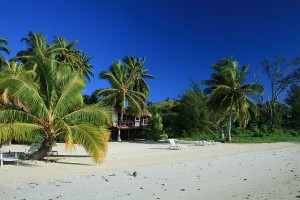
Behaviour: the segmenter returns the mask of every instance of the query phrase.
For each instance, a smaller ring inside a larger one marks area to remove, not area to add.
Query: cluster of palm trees
[[[144,58],[137,58],[130,56],[126,56],[120,61],[114,62],[110,67],[108,71],[102,71],[99,76],[103,79],[107,79],[111,85],[111,88],[102,89],[95,91],[93,95],[103,97],[101,101],[102,101],[116,109],[121,115],[121,120],[127,108],[131,110],[129,112],[133,114],[138,117],[141,117],[145,111],[146,107],[146,100],[148,96],[150,90],[149,86],[144,79],[151,78],[153,80],[154,76],[148,73],[148,69],[143,69],[146,59]],[[117,141],[121,141],[120,132],[121,132],[119,124],[118,135]]]
[[[89,63],[91,57],[87,57],[85,53],[75,49],[76,41],[69,44],[67,40],[56,36],[52,45],[48,44],[45,37],[41,34],[33,32],[29,32],[29,37],[21,39],[29,46],[27,50],[19,52],[16,57],[7,62],[1,55],[0,90],[1,97],[0,118],[0,145],[12,139],[24,141],[29,134],[39,134],[43,136],[44,140],[40,149],[32,155],[32,159],[40,159],[46,156],[51,149],[54,141],[59,138],[66,142],[66,148],[71,149],[75,144],[81,144],[90,155],[96,163],[101,161],[105,155],[107,148],[107,141],[109,137],[109,132],[108,127],[111,123],[111,109],[100,102],[96,104],[87,106],[83,104],[82,90],[85,89],[86,83],[85,77],[89,80],[92,75],[92,67]],[[10,53],[9,49],[1,44],[7,44],[7,40],[1,38],[0,41],[0,50]]]
[[[92,57],[87,57],[86,53],[75,48],[77,41],[69,43],[66,39],[56,36],[52,44],[47,44],[47,38],[40,33],[30,32],[27,38],[22,39],[28,46],[27,50],[21,51],[9,61],[0,55],[0,145],[12,139],[24,141],[29,134],[41,134],[44,139],[41,148],[32,155],[32,159],[42,159],[50,151],[54,141],[59,138],[65,141],[67,148],[72,148],[75,143],[81,144],[92,157],[95,162],[100,162],[105,155],[107,148],[107,141],[109,137],[109,131],[107,127],[111,125],[112,107],[121,114],[121,119],[127,110],[138,117],[142,116],[146,109],[146,102],[150,89],[145,79],[155,77],[143,68],[147,59],[127,56],[120,61],[115,62],[110,66],[108,71],[103,71],[99,74],[100,78],[108,80],[112,87],[110,88],[96,90],[93,95],[101,98],[96,104],[85,105],[83,101],[82,92],[86,85],[86,80],[90,80],[93,75],[92,70],[93,66],[89,62]],[[214,71],[210,79],[202,81],[208,86],[204,91],[208,96],[207,104],[211,113],[219,117],[219,121],[223,121],[227,116],[229,126],[226,140],[231,141],[231,125],[236,121],[242,126],[246,126],[252,115],[257,115],[257,108],[249,97],[263,91],[263,87],[252,83],[244,85],[248,66],[240,67],[237,62],[230,58],[221,60],[212,67]],[[8,41],[0,37],[0,51],[9,54]],[[118,138],[120,142],[120,126],[119,124]]]

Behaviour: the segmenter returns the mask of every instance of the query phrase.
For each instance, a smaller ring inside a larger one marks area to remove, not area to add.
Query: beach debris
[[[60,160],[65,159],[63,158],[46,158],[46,162],[55,163],[59,161]]]
[[[132,177],[137,177],[137,172],[135,170],[132,175],[134,176]]]
[[[36,183],[27,183],[29,187],[33,188],[39,184]]]
[[[185,189],[181,189],[180,191],[185,191]]]
[[[102,176],[102,177],[107,183],[109,181],[106,177]]]
[[[111,174],[108,176],[116,176],[116,174]]]

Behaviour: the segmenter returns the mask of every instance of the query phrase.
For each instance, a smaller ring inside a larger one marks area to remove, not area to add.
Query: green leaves
[[[27,51],[19,52],[17,59],[23,62],[12,62],[8,64],[6,69],[0,73],[0,91],[3,108],[0,112],[0,144],[12,139],[25,141],[28,135],[38,134],[44,137],[43,145],[33,157],[39,159],[48,154],[42,151],[47,150],[54,139],[58,137],[64,139],[67,143],[66,147],[72,147],[75,143],[82,144],[87,151],[92,156],[94,161],[98,163],[105,155],[107,148],[107,141],[109,136],[109,132],[107,126],[111,124],[111,109],[99,104],[91,106],[83,106],[83,102],[82,91],[85,87],[84,75],[91,75],[91,65],[88,63],[90,59],[82,52],[74,49],[75,42],[70,44],[64,39],[56,37],[56,44],[52,46],[46,43],[46,38],[41,34],[30,32],[29,39],[25,38],[22,40],[27,43],[29,47]]]
[[[145,103],[146,99],[146,94],[135,90],[135,78],[136,74],[130,71],[131,69],[127,67],[128,63],[123,64],[119,61],[114,63],[110,67],[109,71],[104,71],[99,74],[100,78],[107,79],[113,88],[102,89],[95,92],[96,96],[103,96],[102,102],[104,102],[110,105],[115,107],[124,113],[127,103],[133,114],[138,115],[136,116],[141,116],[145,107],[146,107]]]
[[[248,96],[256,94],[258,92],[262,92],[264,91],[263,87],[257,84],[252,83],[244,85],[246,78],[246,74],[249,68],[248,66],[239,67],[238,63],[231,58],[221,60],[216,64],[211,67],[216,71],[212,74],[211,79],[203,81],[203,83],[210,86],[203,91],[210,96],[207,102],[211,113],[215,113],[221,116],[220,120],[229,115],[230,124],[231,124],[231,120],[240,122],[238,123],[244,127],[245,127],[251,117],[249,110],[250,110],[257,115],[257,109],[255,105]],[[228,132],[229,136],[230,134],[231,126]]]
[[[67,148],[72,146],[73,143],[76,143],[82,145],[87,152],[92,156],[94,162],[97,163],[101,162],[102,160],[105,156],[107,149],[107,142],[109,138],[109,132],[106,128],[100,127],[94,127],[87,125],[76,125],[74,126],[70,126],[70,133],[69,133],[67,138],[66,143]]]

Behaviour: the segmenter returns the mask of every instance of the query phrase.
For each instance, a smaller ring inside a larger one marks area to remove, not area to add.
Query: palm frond
[[[53,112],[59,116],[59,117],[63,116],[76,108],[83,105],[83,99],[81,93],[82,91],[85,87],[85,82],[83,78],[81,78],[79,74],[75,73],[72,73],[74,74],[67,77],[69,78],[62,79],[56,86],[56,90],[58,98]]]
[[[41,127],[38,125],[37,125],[30,123],[25,123],[15,122],[17,123],[7,124],[0,123],[0,144],[2,144],[12,139],[14,139],[18,141],[25,141],[28,136],[28,134],[32,134],[32,132],[36,133],[37,134],[41,134]]]
[[[100,104],[95,104],[97,105],[84,106],[86,107],[81,108],[70,113],[69,113],[62,118],[64,120],[69,124],[89,124],[98,125],[100,124],[105,125],[109,125],[111,124],[112,112],[110,107],[106,107]]]
[[[0,110],[0,123],[11,123],[15,122],[32,123],[39,123],[39,119],[35,116],[27,112],[22,111],[24,110],[7,109],[3,109],[5,110]]]
[[[74,143],[82,145],[86,151],[90,154],[92,158],[95,163],[100,163],[104,158],[106,154],[107,150],[107,142],[109,138],[109,132],[106,128],[102,127],[93,127],[89,125],[78,125],[74,126],[70,126],[70,130],[69,135],[67,138]],[[68,148],[69,148],[73,145],[68,141],[66,143],[70,145]]]
[[[10,97],[16,97],[22,101],[31,112],[44,119],[47,115],[48,111],[47,107],[44,102],[39,93],[39,91],[35,84],[32,81],[24,79],[22,76],[16,75],[17,76],[12,76],[8,77],[1,81],[0,82],[0,91],[4,91],[4,89],[7,89]]]

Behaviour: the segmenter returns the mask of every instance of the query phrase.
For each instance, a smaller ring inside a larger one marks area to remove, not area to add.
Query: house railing
[[[148,120],[118,120],[118,124],[115,122],[113,122],[113,127],[119,127],[117,126],[124,127],[136,127],[147,126],[148,124]]]

